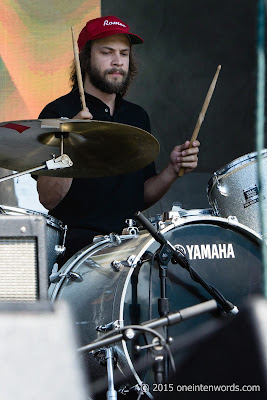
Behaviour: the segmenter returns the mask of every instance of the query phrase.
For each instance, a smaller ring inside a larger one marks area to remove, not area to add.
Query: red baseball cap
[[[78,39],[78,43],[79,51],[81,51],[87,41],[91,40],[98,39],[117,34],[124,34],[128,35],[130,39],[132,44],[139,44],[143,43],[143,39],[140,37],[130,32],[129,31],[129,26],[117,17],[113,16],[107,16],[105,17],[101,17],[88,21],[86,25],[82,30],[79,35]]]

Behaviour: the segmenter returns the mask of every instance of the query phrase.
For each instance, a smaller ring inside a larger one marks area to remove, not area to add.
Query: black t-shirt
[[[48,213],[56,218],[62,220],[68,227],[68,229],[85,229],[97,233],[107,234],[113,232],[120,234],[122,230],[126,225],[125,220],[129,218],[133,218],[134,212],[144,210],[144,181],[156,174],[154,162],[143,169],[130,173],[117,176],[97,178],[75,178],[68,193],[62,201],[52,210]],[[110,115],[109,107],[97,98],[85,93],[86,104],[93,116],[95,120],[118,122],[138,127],[150,132],[150,123],[149,118],[145,110],[141,107],[125,100],[117,95],[115,111],[113,116]],[[78,90],[75,90],[48,104],[39,115],[39,119],[64,117],[73,118],[81,109],[81,104]]]

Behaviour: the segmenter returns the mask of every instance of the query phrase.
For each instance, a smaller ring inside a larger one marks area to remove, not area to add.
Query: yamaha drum
[[[142,231],[135,236],[128,235],[122,236],[111,235],[98,238],[98,241],[75,254],[59,271],[58,282],[50,284],[49,295],[52,302],[62,299],[68,302],[72,309],[79,336],[79,345],[83,346],[102,337],[103,332],[127,325],[135,325],[159,317],[157,304],[160,296],[159,267],[156,255],[160,246],[148,232]],[[234,220],[211,216],[185,217],[174,217],[161,231],[165,238],[184,252],[190,264],[201,276],[205,281],[214,286],[230,301],[239,307],[245,298],[258,293],[262,293],[263,279],[261,256],[261,240],[259,235]],[[167,295],[170,305],[170,313],[211,299],[210,295],[197,283],[192,280],[187,270],[169,261],[167,268]],[[142,368],[138,363],[139,356],[135,350],[136,343],[122,341],[114,346],[117,362],[117,368],[125,378],[126,385],[133,386],[153,381],[153,372],[143,363]],[[169,334],[174,339],[203,323],[216,317],[211,313],[207,313],[170,327]],[[105,368],[90,354],[87,358],[89,373],[92,381],[105,374]]]

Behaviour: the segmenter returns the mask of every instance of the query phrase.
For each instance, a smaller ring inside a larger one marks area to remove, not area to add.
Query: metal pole
[[[265,0],[258,0],[258,17],[257,40],[257,75],[256,108],[256,145],[258,157],[258,174],[259,196],[259,202],[261,225],[261,230],[263,238],[262,245],[262,254],[264,269],[264,293],[267,298],[267,247],[266,242],[267,238],[265,214],[262,192],[264,182],[262,162],[262,150],[264,147],[264,133],[265,111]]]

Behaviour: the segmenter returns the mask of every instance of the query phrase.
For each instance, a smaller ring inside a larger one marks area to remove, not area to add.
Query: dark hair
[[[84,46],[79,54],[80,63],[81,71],[83,82],[85,81],[85,76],[87,71],[90,71],[91,55],[92,41],[87,41],[87,42]],[[129,58],[129,83],[125,89],[123,93],[119,93],[123,96],[125,95],[128,89],[130,84],[133,80],[137,73],[137,65],[132,53],[132,46],[131,46]],[[70,69],[70,83],[72,87],[73,90],[77,88],[78,86],[78,82],[76,72],[75,60],[73,60]]]

